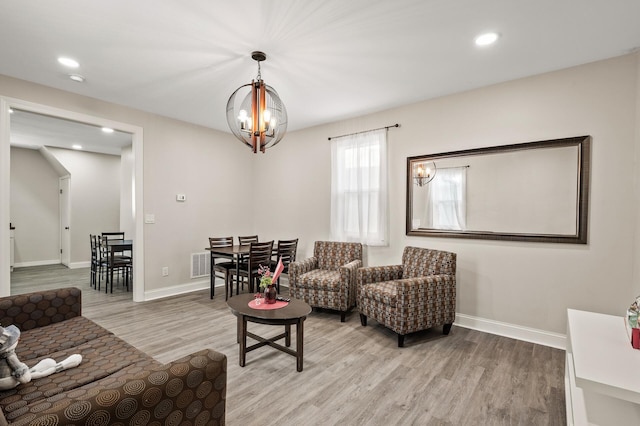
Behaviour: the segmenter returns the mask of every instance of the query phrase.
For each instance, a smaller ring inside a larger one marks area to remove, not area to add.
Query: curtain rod
[[[328,137],[328,140],[332,140],[333,138],[337,138],[354,135],[373,131],[385,129],[388,130],[389,128],[396,127],[400,127],[400,124],[396,123],[396,124],[379,128],[362,131],[348,134],[340,135],[341,136]]]

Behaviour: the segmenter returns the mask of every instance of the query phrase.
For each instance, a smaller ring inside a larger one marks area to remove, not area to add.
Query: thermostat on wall
[[[186,195],[184,194],[177,194],[176,197],[176,201],[182,202],[186,201]]]

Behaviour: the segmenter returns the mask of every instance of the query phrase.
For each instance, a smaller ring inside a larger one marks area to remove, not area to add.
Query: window
[[[360,242],[367,245],[387,246],[387,154],[386,129],[383,129],[332,139],[331,154],[332,179],[331,194],[331,230],[332,238],[339,241]]]
[[[451,167],[447,168],[438,169],[434,178],[429,184],[428,206],[425,210],[425,216],[424,221],[428,228],[450,230],[466,230],[466,167]]]

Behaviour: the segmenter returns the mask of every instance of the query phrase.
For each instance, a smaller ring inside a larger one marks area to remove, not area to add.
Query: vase
[[[276,302],[277,292],[275,286],[276,285],[269,285],[269,286],[265,288],[264,295],[264,302],[267,304],[273,304]]]

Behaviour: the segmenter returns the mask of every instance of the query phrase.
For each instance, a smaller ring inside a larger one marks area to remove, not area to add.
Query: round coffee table
[[[311,307],[303,301],[291,298],[287,306],[278,309],[266,310],[250,308],[249,304],[254,298],[254,294],[240,294],[229,299],[227,303],[232,313],[237,316],[237,340],[239,344],[239,365],[244,368],[246,359],[246,353],[267,345],[297,358],[297,371],[301,372],[303,368],[303,324],[306,317],[311,311]],[[247,322],[279,326],[284,324],[285,332],[271,338],[264,338],[248,331]],[[291,324],[296,324],[296,351],[290,349],[291,341]],[[260,342],[247,347],[247,336]],[[275,341],[285,338],[285,347]]]

